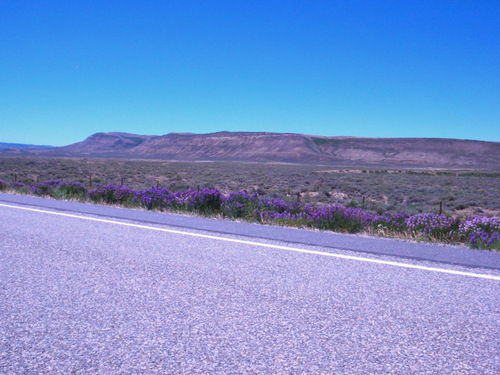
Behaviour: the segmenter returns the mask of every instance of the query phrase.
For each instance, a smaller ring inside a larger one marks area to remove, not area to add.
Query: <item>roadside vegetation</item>
[[[330,166],[221,162],[177,162],[145,160],[17,157],[13,158],[0,158],[0,179],[9,182],[18,182],[29,184],[51,180],[59,180],[80,182],[87,188],[110,184],[125,185],[136,190],[147,189],[153,186],[161,186],[175,192],[201,188],[217,189],[226,196],[235,191],[244,191],[275,199],[299,201],[306,204],[327,206],[337,204],[353,208],[360,208],[381,214],[385,212],[417,214],[422,213],[441,213],[455,217],[478,216],[500,216],[500,169],[495,171],[447,170],[414,170],[408,169],[388,170],[359,166],[337,168]]]
[[[125,185],[101,184],[94,187],[87,187],[81,182],[58,180],[51,180],[35,183],[0,181],[0,191],[9,191],[40,196],[130,207],[140,207],[150,210],[174,212],[190,212],[202,215],[244,220],[254,222],[327,230],[344,233],[361,233],[426,241],[435,241],[454,244],[467,244],[472,248],[500,250],[500,219],[495,216],[475,216],[462,218],[434,213],[379,212],[357,207],[348,207],[339,203],[326,205],[305,203],[298,200],[290,200],[275,198],[253,192],[238,191],[225,194],[215,188],[202,188],[173,191],[165,187],[153,186],[148,189],[133,189]]]

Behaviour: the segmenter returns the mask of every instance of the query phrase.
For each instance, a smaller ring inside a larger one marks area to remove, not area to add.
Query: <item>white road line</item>
[[[17,209],[67,217],[119,225],[138,228],[190,236],[210,239],[256,246],[284,250],[332,257],[387,265],[422,270],[436,272],[481,278],[500,281],[500,276],[459,271],[432,267],[420,266],[411,264],[366,258],[325,252],[292,247],[242,240],[228,238],[169,229],[155,227],[117,221],[77,215],[31,208],[4,204],[0,204],[0,206]]]

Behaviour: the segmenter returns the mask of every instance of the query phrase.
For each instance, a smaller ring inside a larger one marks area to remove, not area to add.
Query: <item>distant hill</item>
[[[452,139],[418,138],[380,138],[328,137],[286,133],[248,132],[220,132],[207,134],[172,133],[161,136],[140,135],[125,133],[96,133],[81,142],[66,146],[47,149],[0,149],[0,155],[22,155],[127,158],[198,161],[227,161],[278,162],[340,166],[439,168],[500,169],[500,142],[492,142]]]
[[[41,145],[24,144],[14,143],[4,143],[0,142],[0,149],[11,148],[53,148],[53,146]]]
[[[111,133],[97,133],[90,136],[85,140],[68,146],[60,147],[57,151],[62,153],[88,155],[89,156],[109,156],[106,154],[119,154],[126,153],[152,137],[148,136],[138,135],[126,133],[113,132]]]

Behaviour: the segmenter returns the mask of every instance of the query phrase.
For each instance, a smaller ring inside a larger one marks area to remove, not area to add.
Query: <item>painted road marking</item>
[[[405,263],[395,262],[361,257],[338,254],[312,250],[250,241],[221,237],[210,235],[200,234],[171,229],[161,228],[150,226],[97,218],[38,209],[4,204],[0,204],[0,206],[17,209],[67,217],[93,221],[139,228],[189,236],[216,240],[250,245],[269,248],[291,251],[310,254],[332,257],[359,261],[421,270],[473,277],[500,281],[500,276],[459,271],[432,267],[422,266]]]

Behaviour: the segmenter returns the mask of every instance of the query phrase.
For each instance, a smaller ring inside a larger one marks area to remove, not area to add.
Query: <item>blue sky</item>
[[[397,1],[371,0],[349,1],[191,1],[187,0],[143,1],[35,1],[0,1],[0,142],[64,145],[79,141],[96,132],[113,131],[159,135],[171,132],[260,131],[287,132],[334,136],[339,135],[375,137],[438,137],[500,141],[500,1]]]

